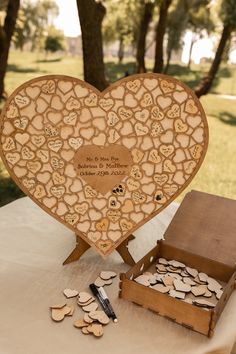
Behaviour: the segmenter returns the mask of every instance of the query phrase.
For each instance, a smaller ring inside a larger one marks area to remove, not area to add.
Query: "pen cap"
[[[94,296],[96,296],[98,294],[98,290],[95,284],[90,284],[89,286]]]

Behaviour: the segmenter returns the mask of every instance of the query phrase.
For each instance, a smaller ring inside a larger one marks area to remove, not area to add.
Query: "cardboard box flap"
[[[236,201],[229,199],[208,194],[196,191],[190,191],[185,197],[172,220],[164,235],[165,244],[173,246],[204,257],[210,259],[223,263],[231,267],[235,267],[236,257]]]

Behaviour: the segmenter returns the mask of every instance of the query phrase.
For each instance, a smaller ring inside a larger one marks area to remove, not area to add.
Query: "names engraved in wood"
[[[109,191],[117,184],[121,182],[125,177],[129,175],[131,169],[133,164],[133,160],[130,151],[126,147],[118,145],[112,145],[107,147],[85,146],[79,148],[75,155],[74,162],[74,167],[77,173],[78,177],[82,178],[92,187],[99,192],[104,195]]]

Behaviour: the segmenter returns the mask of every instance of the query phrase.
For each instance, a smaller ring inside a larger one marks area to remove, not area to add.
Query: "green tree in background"
[[[190,0],[192,1],[187,1],[187,15],[185,16],[187,21],[187,28],[191,30],[192,32],[192,38],[190,46],[189,57],[188,67],[190,70],[192,52],[193,46],[196,41],[200,38],[201,38],[202,33],[204,30],[209,34],[214,29],[214,25],[212,20],[211,17],[211,0]]]
[[[124,57],[125,46],[131,45],[134,48],[136,45],[137,37],[139,28],[139,24],[140,10],[141,4],[140,0],[127,0],[119,1],[109,0],[105,0],[104,3],[106,6],[107,11],[103,26],[103,33],[104,43],[108,44],[116,41],[119,43],[118,48],[117,54],[119,63],[121,63]]]
[[[210,10],[210,6],[211,0],[178,0],[174,2],[172,7],[168,16],[167,26],[167,30],[166,32],[168,37],[167,48],[167,61],[164,72],[167,73],[169,66],[171,58],[172,53],[174,50],[178,50],[182,48],[183,44],[182,38],[184,33],[188,29],[192,31],[192,37],[190,45],[188,66],[190,69],[192,51],[194,43],[201,37],[204,30],[209,34],[214,28],[213,22],[211,18]]]
[[[37,50],[44,49],[45,37],[46,37],[48,28],[52,25],[54,18],[58,16],[59,10],[57,4],[52,0],[41,0],[33,2],[29,0],[23,0],[21,6],[17,20],[15,33],[14,38],[14,42],[17,48],[23,49],[25,44],[29,43],[31,51]]]
[[[207,74],[201,81],[195,90],[196,95],[199,97],[208,93],[213,83],[215,77],[219,68],[224,52],[228,42],[230,39],[231,35],[236,28],[236,0],[222,0],[220,8],[219,15],[222,21],[223,26],[219,43],[213,61],[209,70]]]
[[[65,45],[64,42],[64,36],[63,32],[59,30],[52,26],[48,28],[48,33],[45,40],[45,44],[44,48],[46,52],[50,52],[54,53],[58,51],[63,50]]]
[[[183,43],[182,38],[184,32],[187,26],[187,17],[186,15],[187,11],[186,0],[178,0],[175,5],[170,11],[167,22],[167,29],[166,33],[168,38],[166,50],[166,55],[167,59],[166,64],[164,69],[164,73],[167,73],[170,63],[172,54],[174,50],[178,50],[182,47]]]

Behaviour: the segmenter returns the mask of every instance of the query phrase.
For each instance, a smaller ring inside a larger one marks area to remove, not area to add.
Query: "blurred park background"
[[[139,72],[150,72],[165,73],[181,80],[193,89],[200,99],[208,118],[210,134],[209,148],[204,164],[187,190],[195,189],[236,199],[236,166],[235,162],[236,150],[236,0],[105,0],[101,1],[89,0],[0,0],[0,109],[4,106],[4,102],[14,89],[24,82],[38,76],[48,74],[64,74],[84,79],[101,90],[113,82],[125,76]],[[24,195],[10,178],[4,166],[0,160],[0,206]],[[182,200],[183,194],[177,200]]]

